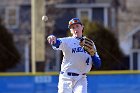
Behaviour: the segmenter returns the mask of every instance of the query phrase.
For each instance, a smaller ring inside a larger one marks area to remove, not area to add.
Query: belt
[[[79,76],[80,74],[71,72],[67,72],[67,75],[70,76]],[[60,74],[64,74],[65,73],[61,71]],[[81,74],[83,75],[86,75],[86,73]]]

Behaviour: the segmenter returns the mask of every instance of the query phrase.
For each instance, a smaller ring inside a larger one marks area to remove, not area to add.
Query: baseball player
[[[68,28],[69,28],[72,35],[71,37],[58,38],[53,35],[48,36],[47,41],[52,45],[53,49],[58,50],[62,50],[63,54],[63,58],[61,66],[61,69],[59,77],[58,89],[58,93],[87,93],[87,82],[86,73],[88,73],[91,69],[91,68],[93,64],[95,68],[99,68],[101,65],[101,61],[99,55],[98,55],[93,41],[84,36],[83,35],[83,31],[84,27],[81,22],[78,18],[73,18],[69,21]]]

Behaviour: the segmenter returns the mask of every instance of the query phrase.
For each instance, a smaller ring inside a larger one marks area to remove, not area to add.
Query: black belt
[[[79,76],[80,74],[75,73],[71,72],[67,72],[67,75],[70,76]],[[64,74],[65,73],[61,71],[60,74]],[[81,75],[86,75],[86,73],[85,73]]]

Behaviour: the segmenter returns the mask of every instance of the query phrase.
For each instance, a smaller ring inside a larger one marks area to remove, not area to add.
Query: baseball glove
[[[96,52],[95,46],[93,41],[90,39],[86,37],[83,37],[80,41],[80,46],[83,47],[83,48],[89,55],[94,56],[94,55]]]

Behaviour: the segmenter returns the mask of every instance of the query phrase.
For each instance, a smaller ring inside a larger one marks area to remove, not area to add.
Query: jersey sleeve
[[[96,52],[94,56],[91,56],[93,63],[93,64],[97,70],[98,69],[101,67],[101,60],[97,52],[96,46],[94,44],[94,50],[95,48]]]
[[[66,40],[67,42],[66,38],[57,38],[57,41],[60,43],[55,42],[57,43],[52,46],[54,50],[64,50],[66,45]]]

